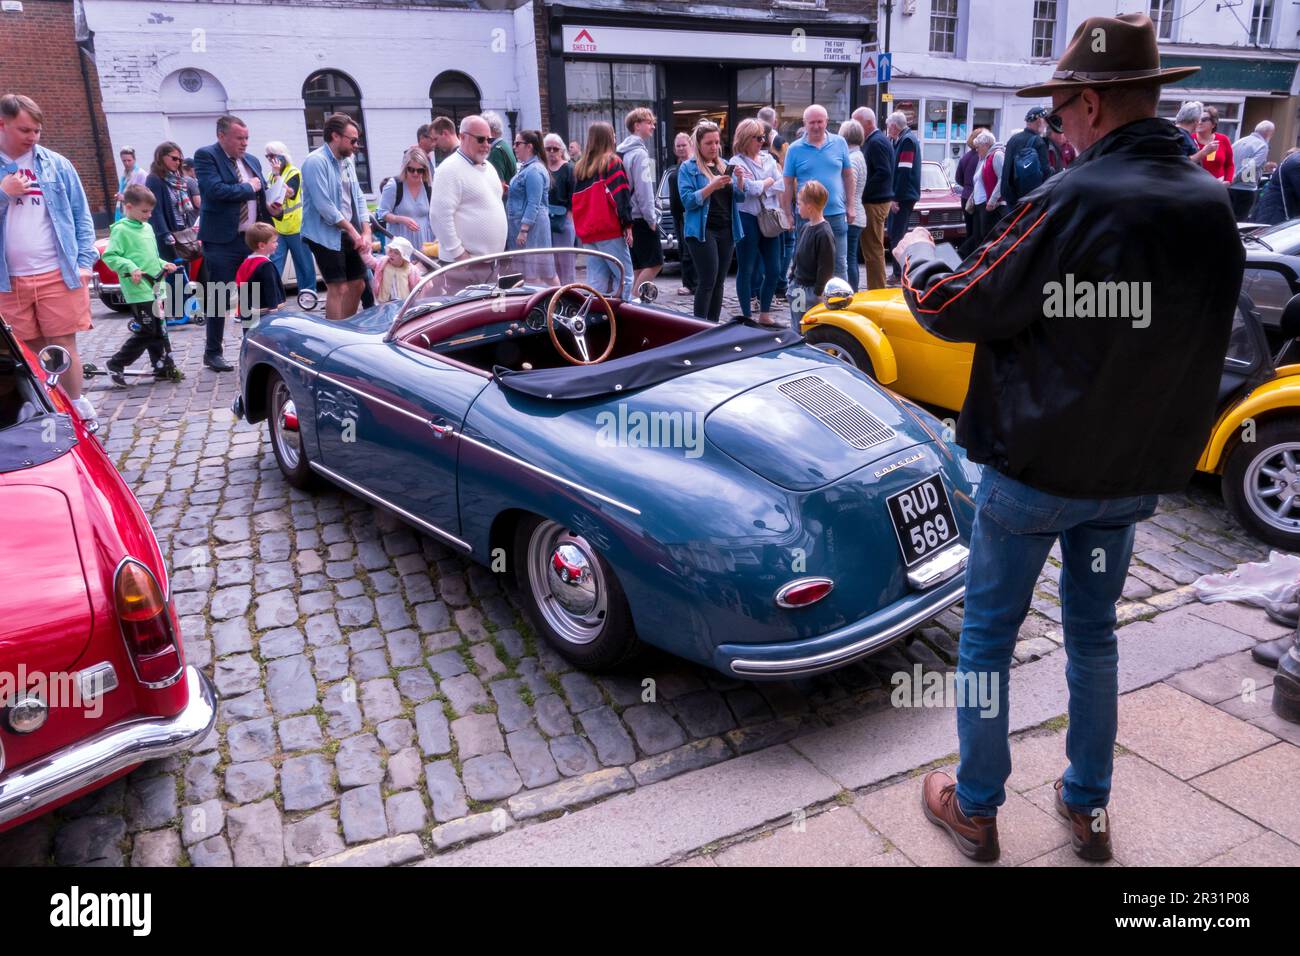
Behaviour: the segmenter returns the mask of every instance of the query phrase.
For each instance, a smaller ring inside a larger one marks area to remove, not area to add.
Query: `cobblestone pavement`
[[[105,424],[100,437],[148,512],[173,572],[173,589],[189,661],[211,674],[222,698],[217,729],[193,753],[145,765],[123,780],[0,837],[0,863],[254,865],[305,864],[347,852],[371,863],[400,863],[437,854],[447,847],[555,816],[570,808],[885,709],[889,675],[914,665],[940,669],[953,661],[961,623],[960,606],[871,660],[806,680],[749,684],[655,653],[630,674],[594,676],[572,670],[524,625],[515,599],[496,577],[354,497],[330,489],[311,496],[288,487],[277,470],[264,427],[234,421],[228,410],[237,377],[201,370],[202,328],[173,330],[174,349],[187,380],[114,389],[98,378],[88,388]],[[1138,528],[1135,558],[1119,609],[1122,624],[1192,601],[1189,585],[1200,574],[1263,558],[1267,551],[1234,525],[1211,487],[1163,497],[1158,514]],[[1060,647],[1057,551],[1041,578],[1015,653],[1020,664]],[[124,320],[99,313],[95,330],[83,336],[84,359],[102,363],[125,334]],[[233,362],[237,332],[228,335],[226,353]],[[643,695],[644,679],[654,679],[652,700]],[[664,278],[666,298],[678,283]]]

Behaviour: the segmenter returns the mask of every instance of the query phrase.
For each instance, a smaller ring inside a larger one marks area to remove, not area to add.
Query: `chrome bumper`
[[[904,617],[887,626],[876,629],[858,622],[825,637],[844,639],[841,645],[821,652],[781,658],[736,657],[726,661],[721,670],[729,670],[736,677],[751,679],[770,679],[806,676],[838,668],[858,659],[878,652],[939,615],[943,611],[962,600],[965,595],[965,584],[955,582],[947,588],[938,588],[939,593]]]
[[[0,778],[0,825],[16,819],[82,790],[119,771],[145,761],[166,757],[189,748],[203,739],[215,724],[217,695],[208,678],[192,666],[187,666],[185,675],[189,696],[185,709],[173,717],[148,717],[121,722],[25,765]]]

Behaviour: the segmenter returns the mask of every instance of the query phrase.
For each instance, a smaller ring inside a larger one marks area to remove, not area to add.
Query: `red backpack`
[[[591,243],[620,237],[623,233],[614,199],[608,184],[610,174],[621,169],[621,162],[615,156],[610,161],[604,172],[585,188],[572,194],[572,206],[576,236],[584,243]]]

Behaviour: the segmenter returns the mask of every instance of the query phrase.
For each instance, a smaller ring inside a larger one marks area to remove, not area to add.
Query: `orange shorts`
[[[67,288],[59,269],[42,274],[10,277],[11,292],[0,291],[0,317],[11,326],[19,339],[28,342],[90,330],[92,326],[88,286],[72,289]]]

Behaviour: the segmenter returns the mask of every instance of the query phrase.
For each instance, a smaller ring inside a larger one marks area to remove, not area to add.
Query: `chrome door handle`
[[[434,432],[436,437],[441,438],[448,436],[454,433],[454,425],[447,423],[443,420],[436,421],[430,420],[428,424]]]

